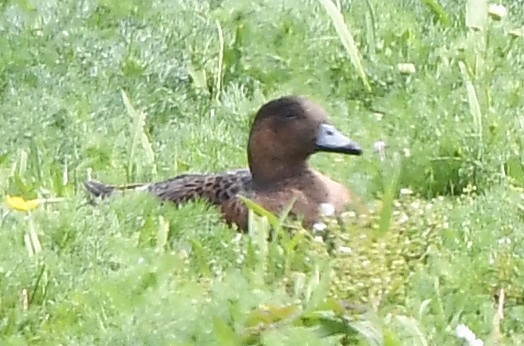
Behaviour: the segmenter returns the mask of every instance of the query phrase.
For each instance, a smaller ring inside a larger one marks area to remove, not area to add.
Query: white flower
[[[414,64],[410,63],[398,63],[397,66],[398,71],[405,74],[412,74],[416,72],[416,69]]]
[[[508,12],[507,8],[504,5],[500,4],[490,4],[488,10],[489,15],[494,19],[499,20],[507,16]]]
[[[411,189],[407,188],[401,188],[400,190],[400,194],[403,195],[409,195],[413,194],[413,191]]]
[[[316,236],[315,238],[314,236],[314,241],[318,243],[323,243],[324,241],[322,237],[320,236]]]
[[[352,253],[352,249],[349,247],[344,246],[340,246],[339,248],[338,246],[338,252],[342,254],[350,254]]]
[[[463,339],[467,342],[469,346],[483,346],[484,344],[482,340],[478,339],[477,338],[475,334],[465,325],[461,324],[457,326],[455,330],[455,334],[458,338]]]
[[[320,214],[323,216],[330,216],[334,215],[335,211],[335,208],[333,204],[327,203],[321,203],[319,207]]]
[[[506,244],[511,244],[511,242],[512,242],[510,238],[506,237],[503,237],[499,239],[498,238],[497,243],[501,245]]]
[[[313,229],[317,232],[323,232],[327,227],[328,226],[324,223],[322,222],[318,222],[313,225]]]
[[[409,221],[409,219],[408,215],[406,213],[402,213],[398,221],[401,224],[407,223],[405,222]]]
[[[242,239],[242,235],[241,233],[237,233],[233,239],[232,238],[232,243],[237,243]]]
[[[379,152],[385,150],[386,145],[384,141],[378,141],[374,143],[374,145],[375,151]]]
[[[386,150],[385,152],[386,145],[384,141],[378,141],[374,143],[374,147],[375,151],[379,154],[381,161],[384,161],[386,158]]]

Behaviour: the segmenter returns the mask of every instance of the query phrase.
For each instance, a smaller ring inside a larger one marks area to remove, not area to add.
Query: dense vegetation
[[[524,173],[522,147],[524,143],[524,2],[504,1],[508,16],[489,15],[486,1],[423,0],[281,1],[214,0],[210,1],[16,0],[2,2],[0,18],[0,193],[5,202],[0,208],[0,343],[5,344],[84,344],[218,345],[246,344],[287,345],[298,344],[446,345],[462,343],[455,335],[456,327],[464,324],[485,342],[513,345],[524,344]],[[129,194],[92,206],[81,183],[90,176],[111,183],[158,180],[191,171],[217,171],[246,166],[245,144],[254,112],[265,101],[284,94],[306,94],[324,105],[336,126],[363,145],[366,151],[362,158],[320,154],[311,159],[315,167],[352,188],[370,208],[371,215],[344,214],[344,223],[328,219],[322,237],[300,230],[281,229],[268,243],[268,219],[254,218],[250,235],[240,236],[225,226],[216,210],[202,203],[191,203],[177,209],[143,194]],[[385,143],[385,152],[375,153],[375,143]],[[339,7],[345,23],[336,20]]]

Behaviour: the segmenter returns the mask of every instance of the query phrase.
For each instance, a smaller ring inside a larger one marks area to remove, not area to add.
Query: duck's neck
[[[291,179],[296,179],[308,177],[309,167],[306,161],[292,162],[279,162],[275,160],[268,161],[264,160],[261,164],[255,160],[250,160],[249,165],[253,181],[258,186],[268,187],[271,186],[275,186]],[[270,165],[266,164],[271,161]]]

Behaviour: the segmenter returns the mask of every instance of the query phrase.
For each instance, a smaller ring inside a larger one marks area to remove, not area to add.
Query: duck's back
[[[242,169],[214,174],[185,174],[160,182],[145,185],[143,189],[149,191],[163,200],[170,201],[178,204],[192,200],[201,199],[205,200],[214,205],[219,205],[229,200],[237,194],[249,190],[251,185],[251,175],[248,169]]]
[[[118,186],[107,185],[93,180],[88,181],[84,184],[89,192],[96,197],[105,198],[110,196],[114,191],[131,190],[145,191],[153,194],[162,200],[172,202],[178,204],[193,200],[202,199],[214,205],[219,205],[225,203],[238,193],[249,192],[252,184],[252,179],[249,170],[245,169],[240,169],[216,174],[183,174],[163,181],[152,183],[141,183]]]

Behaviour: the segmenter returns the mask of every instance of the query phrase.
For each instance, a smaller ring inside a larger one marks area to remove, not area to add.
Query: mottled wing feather
[[[88,192],[90,192],[93,196],[103,198],[105,198],[111,195],[115,188],[112,186],[103,184],[103,183],[97,181],[92,180],[84,182],[84,185]]]
[[[127,190],[136,189],[150,192],[163,200],[170,201],[176,203],[182,203],[190,200],[201,199],[205,200],[212,204],[220,204],[234,196],[238,193],[250,188],[251,180],[250,170],[242,169],[216,174],[183,174],[160,182],[145,184],[140,183],[117,186],[107,185],[97,181],[92,180],[84,183],[87,190],[96,197],[104,198],[109,196],[116,190]]]
[[[160,182],[151,184],[147,186],[147,190],[163,200],[170,201],[178,204],[192,200],[201,199],[205,200],[212,204],[217,205],[221,204],[235,196],[238,193],[247,189],[251,181],[251,176],[249,170],[237,170],[218,174],[185,174]]]

